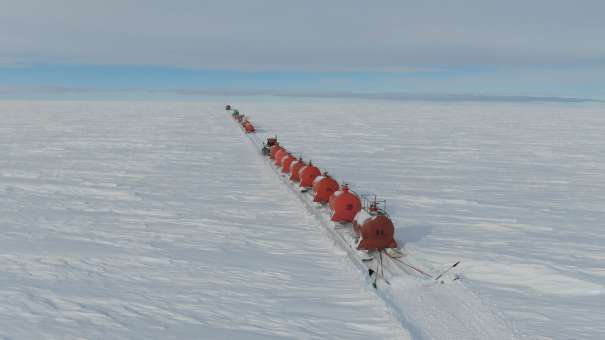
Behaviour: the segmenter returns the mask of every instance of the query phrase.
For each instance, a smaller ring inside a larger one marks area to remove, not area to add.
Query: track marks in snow
[[[463,260],[460,269],[466,275],[464,281],[486,301],[507,316],[522,333],[531,337],[570,338],[605,338],[602,308],[605,303],[602,256],[605,252],[602,225],[605,215],[603,196],[605,189],[605,141],[601,126],[605,124],[602,105],[393,102],[362,101],[348,102],[313,101],[305,100],[280,103],[245,102],[237,105],[253,113],[253,119],[270,132],[278,132],[283,142],[291,151],[313,157],[314,163],[326,168],[338,179],[350,182],[357,191],[375,191],[389,200],[389,212],[397,227],[398,241],[409,241],[408,249],[428,264],[437,267],[457,259]],[[547,316],[524,319],[523,315]]]

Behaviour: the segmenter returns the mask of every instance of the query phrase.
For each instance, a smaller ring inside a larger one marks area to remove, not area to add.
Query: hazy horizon
[[[71,0],[49,3],[27,0],[16,2],[0,0],[3,10],[0,14],[0,98],[38,97],[42,95],[62,98],[98,96],[111,99],[126,91],[141,99],[140,92],[206,94],[221,93],[299,95],[312,93],[319,96],[339,94],[395,94],[412,97],[471,96],[475,99],[496,97],[593,99],[605,101],[605,46],[602,42],[605,28],[601,13],[605,12],[605,3],[598,1],[565,2],[540,0],[529,3],[517,0],[504,3],[479,1],[461,3],[436,1],[382,1],[378,4],[338,0],[327,3],[315,0],[300,3],[277,1],[203,1],[183,0],[172,2],[153,0],[142,6],[136,1],[83,2]]]

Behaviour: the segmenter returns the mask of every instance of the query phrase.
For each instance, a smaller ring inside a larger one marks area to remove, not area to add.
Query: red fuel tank
[[[275,154],[274,164],[279,167],[281,166],[281,163],[283,159],[288,153],[289,152],[285,149],[278,150]]]
[[[361,200],[357,195],[350,191],[348,185],[345,184],[341,190],[335,192],[329,199],[329,205],[332,211],[333,211],[332,215],[331,220],[337,222],[352,222],[355,216],[361,209]]]
[[[300,187],[304,188],[308,188],[312,186],[313,182],[314,179],[321,174],[320,170],[316,167],[310,162],[308,162],[310,163],[299,170],[300,183]]]
[[[275,155],[277,151],[281,150],[282,148],[277,142],[275,145],[271,146],[270,151],[270,159],[275,159]]]
[[[362,250],[382,250],[388,248],[397,248],[397,244],[394,238],[394,225],[386,212],[381,209],[377,209],[376,205],[370,205],[369,209],[362,209],[357,213],[353,222],[353,231],[361,237],[357,245],[357,249]]]
[[[326,173],[321,176],[319,176],[314,179],[312,186],[314,194],[314,201],[323,204],[328,203],[330,196],[340,188],[338,182],[331,177]]]
[[[254,133],[255,131],[255,129],[253,125],[250,121],[246,120],[242,123],[242,124],[244,128],[246,133]]]
[[[284,173],[289,173],[291,165],[296,158],[293,155],[289,154],[283,158],[281,166],[282,168],[281,172]]]
[[[301,168],[302,168],[307,165],[306,164],[302,159],[302,157],[292,162],[290,168],[291,175],[289,179],[294,182],[300,182],[300,175],[299,173]]]

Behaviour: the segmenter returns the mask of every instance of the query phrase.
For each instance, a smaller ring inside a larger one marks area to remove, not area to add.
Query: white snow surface
[[[605,164],[605,106],[601,104],[493,103],[449,103],[360,101],[340,102],[308,100],[279,105],[272,103],[247,102],[235,103],[268,132],[278,131],[283,145],[296,154],[301,153],[322,169],[326,168],[338,180],[351,183],[352,189],[361,193],[373,192],[388,200],[387,209],[396,226],[396,238],[414,258],[421,259],[426,266],[439,269],[456,260],[463,261],[457,270],[466,285],[499,311],[511,322],[518,336],[536,339],[604,339],[605,333]]]
[[[233,121],[214,105],[122,103],[0,102],[2,113],[0,175],[0,338],[13,339],[151,339],[365,339],[369,338],[406,339],[408,335],[350,263],[325,236],[313,220],[267,168]]]
[[[0,338],[15,339],[48,338],[220,338],[369,339],[443,338],[448,328],[415,330],[429,324],[415,318],[403,323],[368,284],[366,278],[268,168],[223,107],[228,103],[250,117],[262,136],[277,133],[281,144],[360,192],[373,192],[388,200],[387,209],[396,226],[396,238],[411,256],[433,273],[458,260],[463,261],[456,271],[463,279],[444,287],[430,286],[422,294],[405,297],[411,301],[420,296],[410,314],[432,316],[452,313],[444,325],[457,320],[456,310],[472,311],[473,303],[456,307],[450,292],[478,296],[477,320],[506,320],[512,337],[536,339],[605,339],[605,238],[602,221],[605,216],[605,107],[596,105],[396,102],[343,100],[259,100],[235,98],[230,102],[177,103],[141,102],[0,102],[0,231]],[[405,277],[392,278],[393,290],[402,295],[418,294]],[[476,329],[502,326],[491,323],[475,325]],[[424,302],[440,311],[421,308]]]

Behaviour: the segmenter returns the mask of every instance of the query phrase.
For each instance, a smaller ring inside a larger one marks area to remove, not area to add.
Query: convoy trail
[[[421,266],[413,255],[404,253],[404,257],[399,259],[384,255],[382,265],[386,281],[379,278],[375,293],[381,298],[404,328],[408,330],[414,339],[508,339],[519,338],[513,332],[512,327],[503,320],[494,309],[487,305],[459,280],[454,280],[456,276],[445,274],[443,284],[430,277],[423,276],[415,269]],[[364,261],[364,254],[356,249],[356,241],[352,233],[350,223],[336,225],[330,218],[330,210],[327,206],[314,203],[311,191],[301,192],[296,183],[292,183],[270,160],[261,154],[261,147],[264,140],[256,133],[245,133],[256,153],[264,159],[266,165],[280,181],[301,203],[308,213],[314,217],[318,224],[335,243],[346,252],[354,266],[360,269],[360,275],[367,275],[369,269],[377,270],[377,252],[372,252],[374,261]],[[372,278],[367,277],[368,285]],[[420,273],[426,273],[420,269]]]

